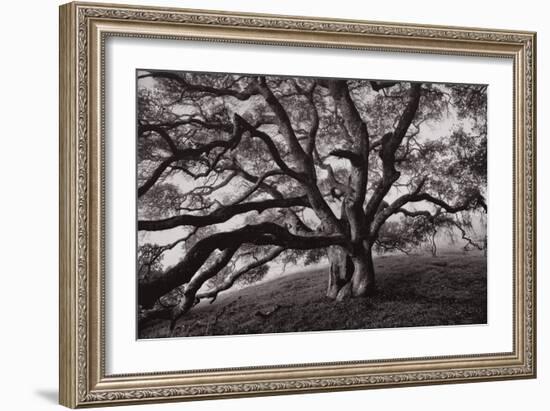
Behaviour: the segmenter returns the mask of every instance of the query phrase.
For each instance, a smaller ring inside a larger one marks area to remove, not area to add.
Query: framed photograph
[[[71,408],[134,403],[529,378],[536,377],[535,248],[535,33],[497,30],[83,3],[70,3],[60,7],[60,403]]]

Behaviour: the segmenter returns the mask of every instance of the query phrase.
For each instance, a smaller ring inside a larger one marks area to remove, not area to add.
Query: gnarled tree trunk
[[[375,274],[372,256],[372,251],[370,246],[362,247],[355,253],[350,253],[342,247],[338,246],[334,246],[329,248],[328,252],[329,266],[328,278],[327,297],[340,301],[350,297],[360,297],[370,295],[375,291]]]
[[[339,301],[350,295],[350,291],[351,285],[350,281],[353,275],[354,267],[351,257],[343,247],[337,246],[333,246],[328,249],[329,266],[327,296],[332,299],[335,299]]]
[[[351,289],[353,297],[359,297],[372,295],[375,291],[375,271],[373,262],[371,245],[366,244],[361,247],[359,252],[352,256],[352,260],[354,265],[354,270],[351,281],[352,287]]]

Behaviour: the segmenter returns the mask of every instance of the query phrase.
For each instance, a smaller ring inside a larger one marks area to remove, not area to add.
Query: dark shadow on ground
[[[285,275],[270,281],[254,285],[236,292],[221,294],[213,304],[203,301],[178,321],[174,333],[170,334],[168,321],[156,320],[150,322],[140,331],[140,338],[154,338],[175,336],[228,335],[337,330],[480,324],[487,324],[487,286],[486,257],[481,253],[450,253],[435,257],[426,254],[408,255],[386,255],[375,259],[378,292],[373,297],[357,298],[337,303],[325,297],[327,282],[327,268],[322,268]]]

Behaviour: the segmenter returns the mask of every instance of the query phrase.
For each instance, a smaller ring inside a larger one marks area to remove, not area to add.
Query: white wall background
[[[58,238],[57,229],[58,177],[57,130],[58,0],[34,0],[22,2],[4,2],[2,6],[0,80],[0,179],[2,186],[0,206],[0,301],[1,307],[0,338],[0,408],[7,410],[47,410],[62,409],[57,404],[57,353],[58,347],[57,294]],[[403,22],[534,30],[538,32],[538,108],[539,198],[538,205],[539,257],[538,261],[539,319],[538,380],[499,382],[332,393],[210,401],[196,403],[134,406],[123,409],[191,410],[208,411],[299,409],[369,408],[373,409],[454,410],[490,408],[504,411],[520,409],[547,410],[550,385],[550,281],[546,275],[550,267],[550,258],[545,249],[547,234],[544,229],[550,227],[550,191],[544,189],[546,178],[550,178],[550,162],[545,161],[544,154],[550,152],[550,142],[545,138],[550,132],[549,118],[550,102],[545,93],[549,91],[550,53],[550,28],[545,3],[534,0],[487,2],[464,0],[459,2],[415,1],[360,2],[349,0],[325,2],[301,0],[230,0],[223,2],[212,0],[151,0],[147,1],[129,0],[137,4],[333,17]]]

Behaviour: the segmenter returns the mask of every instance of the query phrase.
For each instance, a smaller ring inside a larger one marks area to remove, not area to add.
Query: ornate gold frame
[[[212,398],[448,383],[536,377],[535,301],[535,92],[535,33],[508,31],[266,15],[84,3],[70,3],[60,7],[60,404],[75,407]],[[103,268],[103,127],[103,59],[104,41],[109,36],[126,36],[150,38],[197,39],[265,44],[297,45],[460,55],[495,56],[512,59],[514,64],[514,239],[514,352],[481,355],[300,365],[193,372],[149,373],[137,375],[105,375],[104,367]]]

